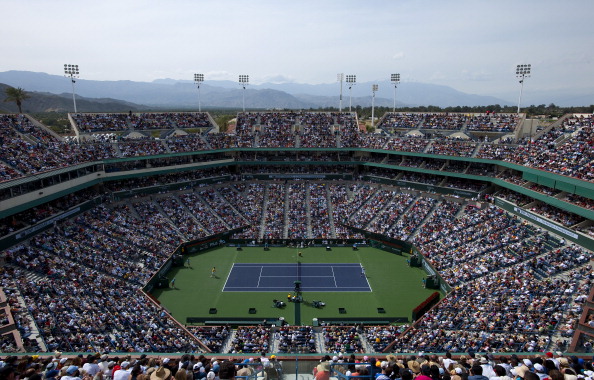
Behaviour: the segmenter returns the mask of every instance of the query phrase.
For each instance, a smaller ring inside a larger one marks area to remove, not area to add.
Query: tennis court
[[[303,263],[235,263],[230,271],[223,290],[225,292],[274,292],[278,291],[289,292],[293,291],[295,287],[295,281],[301,281],[301,291],[364,292],[372,292],[367,278],[364,274],[362,266],[358,263],[325,263],[321,264]]]

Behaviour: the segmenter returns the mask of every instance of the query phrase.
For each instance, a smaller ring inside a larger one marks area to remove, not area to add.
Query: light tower
[[[245,91],[247,87],[249,84],[249,75],[239,75],[239,83],[242,87],[244,91],[243,92],[243,112],[245,112]]]
[[[202,82],[204,82],[204,74],[194,74],[194,81],[197,86],[198,90],[198,100],[199,112],[201,112],[201,106],[200,87]]]
[[[524,64],[520,65],[517,65],[516,72],[516,77],[520,79],[519,82],[521,85],[520,93],[519,98],[517,110],[517,114],[518,113],[520,112],[520,108],[523,90],[523,87],[525,78],[526,78],[530,77],[531,71],[531,65],[529,64]]]
[[[374,103],[375,95],[378,90],[378,84],[373,84],[372,87],[372,107],[371,122],[371,126],[373,130],[374,124]]]
[[[75,90],[74,86],[75,82],[75,78],[79,78],[79,69],[78,65],[64,64],[64,72],[65,76],[70,78],[71,80],[72,88],[73,100],[74,108],[74,112],[77,113],[77,109],[75,95]]]
[[[343,73],[339,73],[338,75],[337,73],[337,80],[340,84],[340,88],[339,105],[339,112],[342,112],[342,93],[343,87],[344,75]]]
[[[393,83],[394,87],[394,97],[393,112],[395,112],[396,106],[396,91],[397,87],[400,82],[400,74],[391,74],[391,82]]]
[[[349,92],[349,112],[351,112],[352,106],[352,88],[356,83],[356,75],[346,75],[346,83],[348,84]]]

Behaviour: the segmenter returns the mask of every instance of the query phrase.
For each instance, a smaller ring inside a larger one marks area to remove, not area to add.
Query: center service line
[[[262,276],[263,266],[260,267],[260,272],[258,280],[257,288],[259,288],[259,286]]]
[[[334,270],[332,265],[331,267],[332,273],[335,285],[335,288],[338,288],[336,280]]]

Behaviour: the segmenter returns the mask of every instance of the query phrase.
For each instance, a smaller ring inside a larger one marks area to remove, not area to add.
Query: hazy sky
[[[337,73],[356,74],[359,82],[389,79],[390,73],[401,73],[402,80],[448,85],[464,92],[494,96],[516,94],[519,85],[515,76],[516,64],[532,63],[532,77],[526,81],[526,89],[532,91],[594,92],[594,0],[341,0],[260,1],[256,0],[99,0],[0,0],[2,52],[0,71],[15,70],[36,71],[62,75],[64,63],[78,64],[83,79],[151,81],[158,78],[193,79],[193,73],[204,73],[207,79],[237,79],[238,74],[250,74],[250,82],[289,81],[304,83],[335,83]]]

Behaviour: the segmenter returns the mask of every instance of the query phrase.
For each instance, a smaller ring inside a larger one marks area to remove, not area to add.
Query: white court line
[[[364,276],[364,277],[368,287],[369,287],[370,291],[373,291],[371,286],[368,280],[366,272]],[[361,269],[363,272],[363,268],[362,264],[359,264],[361,268]]]
[[[263,267],[261,267],[260,272],[260,273],[257,286],[259,289],[260,282],[262,277]]]
[[[295,276],[284,276],[268,275],[266,276],[262,276],[260,277],[273,278],[295,278]],[[330,278],[333,276],[303,276],[303,275],[300,277],[317,278]]]
[[[231,270],[228,272],[227,277],[225,281],[224,285],[222,289],[223,292],[224,290],[225,289],[227,285],[226,285],[231,275],[231,273],[232,273],[235,266],[235,262],[232,266]]]
[[[335,267],[331,266],[333,279],[334,279],[335,287],[338,288],[334,272],[334,268]]]

